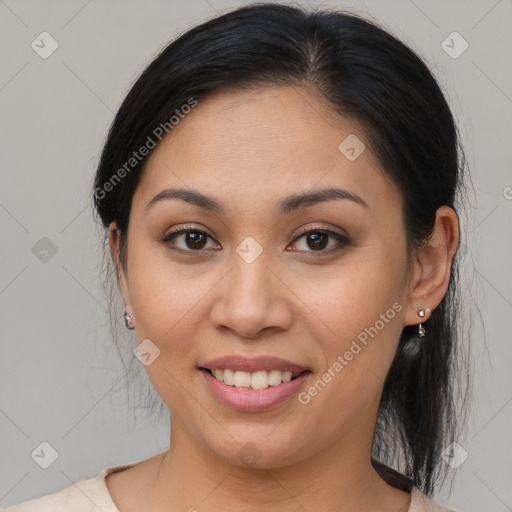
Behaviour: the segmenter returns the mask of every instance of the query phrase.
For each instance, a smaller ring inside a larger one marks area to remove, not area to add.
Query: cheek
[[[312,282],[300,281],[301,290],[297,293],[302,297],[309,297],[310,311],[310,326],[315,325],[313,336],[317,341],[324,365],[304,401],[315,401],[320,413],[328,417],[338,413],[331,409],[328,404],[340,407],[352,416],[370,404],[380,392],[387,373],[394,357],[402,327],[402,317],[404,308],[405,256],[398,250],[386,251],[382,247],[366,251],[366,256],[357,258],[357,262],[346,260],[346,264],[314,286]]]
[[[325,344],[327,352],[331,346],[338,349],[376,323],[384,338],[394,340],[401,327],[396,321],[402,319],[399,309],[403,309],[405,286],[405,251],[400,250],[401,244],[397,244],[393,250],[386,250],[383,243],[375,243],[373,247],[358,248],[340,260],[340,264],[333,267],[325,272],[302,273],[301,279],[288,275],[294,284],[294,292],[304,301],[317,319],[316,324],[325,331],[319,339]],[[393,303],[400,303],[402,307],[397,306],[393,309]],[[385,318],[381,321],[382,314]]]
[[[319,369],[322,373],[330,370],[330,376],[326,375],[325,381],[336,381],[342,389],[342,396],[351,395],[356,388],[360,391],[369,385],[377,380],[384,380],[395,353],[402,328],[402,316],[404,308],[399,291],[389,286],[386,280],[379,282],[363,276],[359,279],[357,275],[352,274],[350,278],[332,280],[328,288],[324,288],[322,295],[314,299],[313,303],[318,304],[310,316],[309,325],[312,330],[312,337],[316,340],[318,351],[322,353],[323,368]],[[334,379],[332,373],[343,377]]]
[[[202,314],[201,308],[204,303],[201,299],[215,283],[204,279],[194,278],[183,273],[177,264],[163,258],[151,257],[149,252],[138,255],[133,252],[131,261],[132,265],[130,280],[132,304],[136,325],[136,331],[139,344],[148,338],[160,350],[158,355],[151,364],[145,366],[145,370],[154,389],[169,409],[177,412],[179,416],[188,417],[187,409],[191,404],[184,391],[192,386],[191,377],[191,370],[195,368],[199,349],[197,331],[198,321]]]
[[[141,244],[130,256],[130,285],[132,306],[136,323],[137,335],[140,340],[149,338],[158,346],[165,361],[168,356],[172,356],[172,367],[178,368],[177,362],[179,357],[194,353],[197,348],[193,344],[198,324],[205,313],[202,309],[206,303],[207,294],[215,285],[219,277],[209,272],[203,273],[192,265],[181,264],[165,257],[165,252],[155,251],[154,246],[143,248]]]

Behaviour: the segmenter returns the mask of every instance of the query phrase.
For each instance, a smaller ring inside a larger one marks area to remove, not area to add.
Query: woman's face
[[[260,467],[283,465],[341,446],[367,450],[371,445],[380,395],[403,327],[409,288],[401,193],[385,178],[358,125],[337,115],[324,100],[308,90],[291,87],[271,87],[254,91],[222,93],[198,103],[151,154],[132,203],[128,235],[127,273],[122,275],[122,289],[128,311],[132,313],[139,343],[144,340],[148,377],[171,412],[173,435],[187,436],[201,449],[238,464],[257,462]],[[188,196],[169,198],[153,199],[168,188],[185,192]],[[205,369],[222,369],[228,384],[212,377]],[[343,191],[323,197],[314,195],[329,188]],[[189,230],[163,242],[171,231]],[[287,384],[289,368],[295,374],[307,369]],[[193,193],[209,197],[207,201],[192,200]],[[253,385],[265,389],[237,388],[231,379],[241,386]],[[300,196],[311,194],[313,199],[301,201]],[[233,358],[210,364],[213,359]]]

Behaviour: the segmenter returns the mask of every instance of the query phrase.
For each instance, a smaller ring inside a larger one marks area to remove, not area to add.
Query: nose
[[[268,334],[271,330],[280,331],[289,329],[292,322],[291,298],[293,295],[289,288],[290,284],[284,282],[271,266],[266,258],[261,257],[252,262],[248,263],[235,254],[233,266],[216,289],[216,294],[210,316],[210,320],[217,329],[228,330],[232,331],[236,336],[253,340],[260,339],[264,330]]]

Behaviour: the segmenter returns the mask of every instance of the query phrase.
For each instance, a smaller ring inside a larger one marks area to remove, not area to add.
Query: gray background
[[[61,489],[78,480],[95,476],[104,467],[138,461],[165,450],[168,445],[168,415],[161,422],[149,418],[146,409],[130,412],[124,392],[123,368],[112,342],[108,324],[108,306],[100,281],[101,236],[93,220],[89,196],[94,170],[107,129],[130,84],[149,61],[175,35],[214,14],[245,3],[225,0],[147,1],[26,1],[0,0],[0,34],[3,55],[0,73],[0,107],[3,120],[0,141],[2,164],[0,195],[1,249],[0,297],[1,325],[0,392],[0,506],[5,508],[21,501]],[[468,257],[463,278],[467,302],[474,300],[478,308],[470,311],[475,390],[466,435],[458,441],[470,456],[456,469],[449,469],[455,481],[434,498],[458,511],[512,511],[512,435],[511,343],[512,289],[509,267],[512,253],[510,232],[512,201],[511,149],[512,71],[512,4],[511,0],[453,1],[390,1],[302,2],[303,4],[342,7],[371,16],[419,52],[430,64],[444,89],[458,121],[476,192],[469,205],[463,249]],[[51,56],[44,60],[30,46],[43,30],[49,32],[60,46]],[[48,470],[40,467],[30,455],[46,440],[59,454]],[[440,44],[455,30],[470,44],[457,59],[448,55]],[[57,252],[41,253],[42,237],[50,239]]]

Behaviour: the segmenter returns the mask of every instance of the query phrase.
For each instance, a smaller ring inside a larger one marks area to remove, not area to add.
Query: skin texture
[[[408,267],[401,194],[380,168],[358,124],[336,114],[327,102],[313,91],[296,87],[268,87],[251,91],[223,92],[199,103],[153,151],[133,199],[128,234],[127,270],[119,266],[121,291],[128,311],[132,314],[138,343],[148,337],[160,350],[160,356],[145,368],[152,384],[171,412],[170,450],[107,478],[108,489],[121,512],[148,510],[250,511],[408,511],[411,495],[387,485],[370,466],[371,448],[382,385],[395,353],[403,325],[419,324],[418,309],[437,307],[447,289],[450,267],[459,239],[457,218],[452,208],[440,207],[429,245],[414,254]],[[345,352],[364,329],[374,325],[397,302],[402,308],[307,405],[299,402],[296,395],[269,411],[244,413],[227,408],[212,395],[197,367],[209,359],[229,354],[277,356],[310,367],[313,373],[300,391],[307,390]],[[282,217],[274,207],[282,197],[332,186],[345,189],[362,197],[368,208],[348,200],[328,200]],[[165,188],[194,189],[214,198],[226,208],[226,215],[215,214],[178,199],[160,201],[144,212],[149,201]],[[340,245],[334,237],[326,238],[323,256],[308,236],[296,237],[303,227],[329,230],[348,237],[348,243],[327,255],[326,251]],[[206,232],[211,237],[196,245],[181,234],[168,244],[159,241],[171,230],[186,226]],[[350,133],[366,143],[366,150],[351,162],[337,148]],[[249,265],[235,250],[249,235],[259,243],[263,252]],[[244,466],[237,454],[249,442],[257,446],[260,458],[255,466]],[[110,232],[111,254],[117,264],[119,240],[113,223]]]

